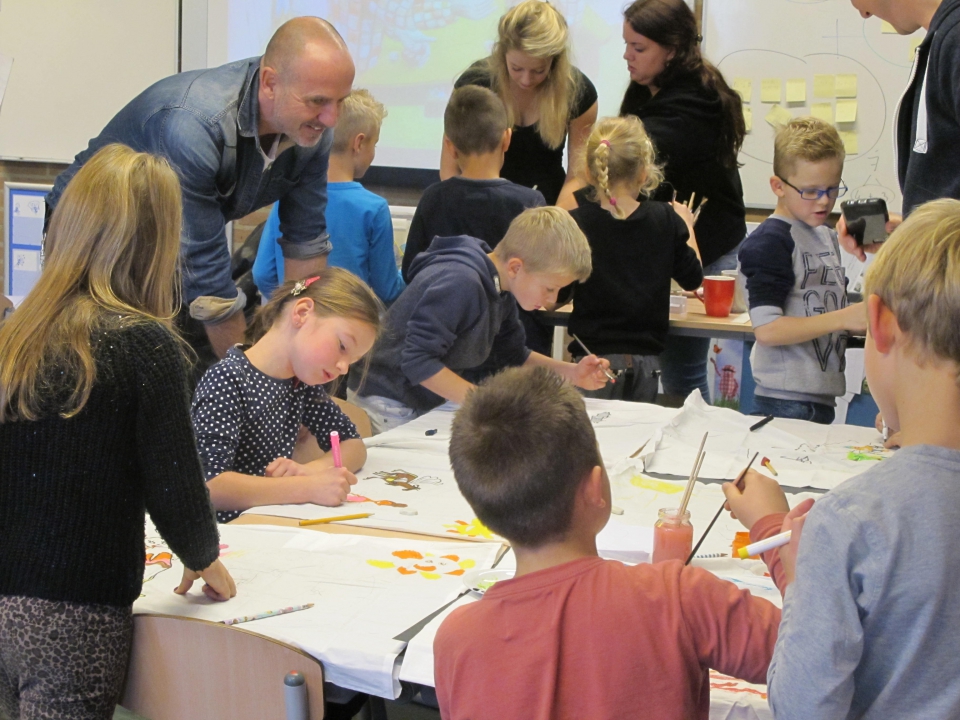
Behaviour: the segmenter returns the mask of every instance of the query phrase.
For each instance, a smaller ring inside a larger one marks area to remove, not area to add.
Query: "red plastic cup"
[[[736,280],[732,277],[726,276],[706,276],[703,282],[703,298],[706,314],[715,317],[726,317],[730,314],[734,298]]]

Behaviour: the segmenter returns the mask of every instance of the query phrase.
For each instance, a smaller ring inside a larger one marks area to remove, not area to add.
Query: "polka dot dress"
[[[305,425],[316,437],[322,450],[330,451],[330,431],[337,431],[342,441],[359,437],[356,428],[321,387],[303,384],[295,378],[281,380],[266,375],[254,367],[240,348],[231,348],[225,358],[205,373],[196,391],[191,412],[199,452],[207,481],[226,471],[233,471],[249,475],[263,476],[267,465],[279,457],[291,458],[301,424]],[[217,513],[219,522],[228,522],[240,516],[240,511],[221,511]]]

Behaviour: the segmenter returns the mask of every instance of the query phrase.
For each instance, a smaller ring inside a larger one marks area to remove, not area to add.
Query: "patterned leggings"
[[[121,691],[132,641],[132,608],[46,600],[20,596],[0,596],[0,720],[111,720]]]

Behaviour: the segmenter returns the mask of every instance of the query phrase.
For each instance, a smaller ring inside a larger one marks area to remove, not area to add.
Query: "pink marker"
[[[333,431],[330,433],[331,449],[334,460],[334,464],[336,468],[343,468],[340,447],[340,439],[338,431]]]

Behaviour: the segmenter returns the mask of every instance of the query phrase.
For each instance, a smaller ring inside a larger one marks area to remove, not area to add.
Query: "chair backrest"
[[[121,706],[150,720],[186,720],[194,718],[206,720],[285,720],[284,678],[289,671],[300,671],[306,679],[310,720],[321,720],[324,714],[323,671],[319,661],[290,646],[235,627],[185,618],[139,615],[134,617],[134,639]]]
[[[368,438],[372,436],[372,425],[368,415],[364,410],[355,404],[339,398],[333,397],[333,399],[348,418],[354,423],[361,438]]]

